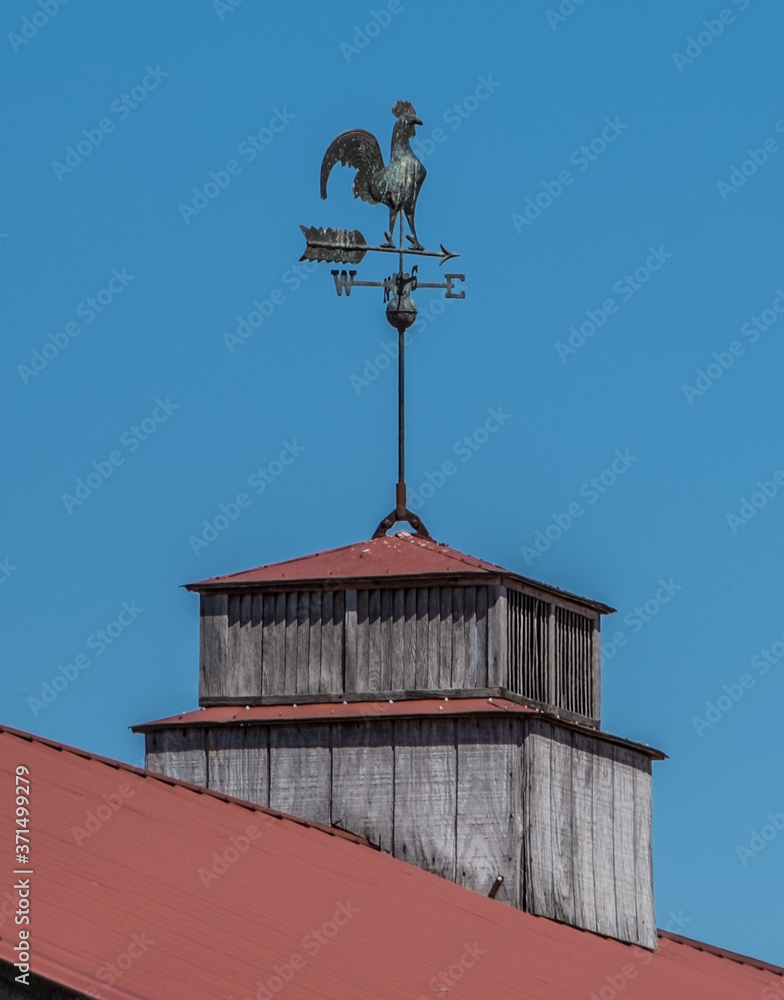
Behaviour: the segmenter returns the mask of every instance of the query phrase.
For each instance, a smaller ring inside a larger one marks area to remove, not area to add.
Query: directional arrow
[[[300,260],[311,260],[341,263],[359,263],[367,252],[379,252],[418,256],[437,257],[441,265],[460,255],[448,250],[441,243],[439,252],[380,246],[369,246],[359,230],[328,229],[301,225],[300,227],[306,239],[306,249]]]

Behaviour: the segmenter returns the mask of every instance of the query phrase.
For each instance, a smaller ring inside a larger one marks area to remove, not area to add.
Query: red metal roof
[[[612,613],[615,609],[603,604],[521,576],[499,566],[460,552],[446,545],[402,531],[390,536],[384,536],[232,574],[211,578],[187,585],[187,589],[197,591],[262,584],[311,582],[323,585],[324,581],[381,580],[397,577],[415,580],[419,577],[501,578],[513,579],[551,593],[557,594],[604,613]]]
[[[495,999],[556,1000],[621,994],[623,1000],[754,1000],[782,993],[784,970],[666,934],[655,953],[518,911],[376,851],[360,842],[179,782],[0,727],[0,786],[9,797],[17,764],[27,766],[31,783],[31,968],[36,973],[87,995],[119,1000],[249,1000],[280,994],[286,1000],[408,1000],[447,995]],[[0,959],[14,963],[18,931],[12,917],[16,895],[7,865],[0,911]],[[0,841],[13,845],[12,809],[0,809]]]
[[[245,707],[229,706],[214,706],[130,727],[136,732],[148,732],[161,729],[247,725],[257,723],[319,722],[383,717],[404,718],[439,715],[445,717],[488,715],[534,714],[575,730],[584,731],[610,742],[620,744],[644,751],[653,759],[666,759],[666,754],[649,746],[599,731],[593,727],[577,722],[562,719],[533,707],[500,697],[464,698],[456,698],[356,701],[258,705]]]

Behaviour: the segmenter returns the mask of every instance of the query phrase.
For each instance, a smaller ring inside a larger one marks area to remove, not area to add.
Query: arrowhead
[[[441,244],[441,256],[440,265],[451,259],[455,258],[459,256],[459,254],[450,251],[445,248],[443,244]]]

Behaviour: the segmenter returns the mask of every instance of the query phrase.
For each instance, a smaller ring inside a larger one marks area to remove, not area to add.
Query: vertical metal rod
[[[396,509],[399,517],[407,507],[407,502],[405,478],[405,368],[404,345],[404,330],[398,328],[398,484],[396,490]],[[404,232],[403,227],[403,216],[401,212],[399,219],[399,269],[397,287],[398,295],[402,296],[403,291],[402,280],[404,264],[403,247]]]

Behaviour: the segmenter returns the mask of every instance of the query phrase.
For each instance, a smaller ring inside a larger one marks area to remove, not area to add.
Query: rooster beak
[[[423,126],[423,122],[418,118],[412,118],[411,120],[412,124],[418,125],[419,126]]]

